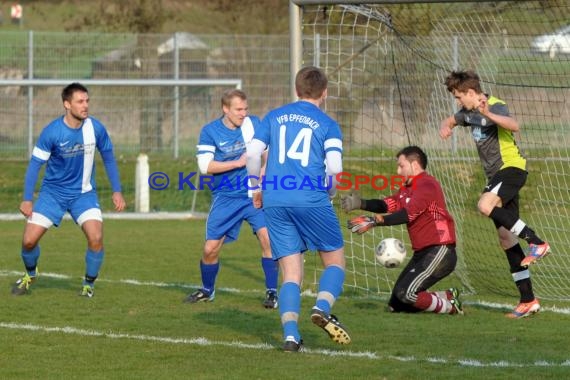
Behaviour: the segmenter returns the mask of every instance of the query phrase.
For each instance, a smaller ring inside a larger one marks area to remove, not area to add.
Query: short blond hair
[[[243,100],[247,100],[247,95],[242,90],[236,89],[225,90],[221,98],[221,103],[222,107],[229,107],[231,106],[231,102],[233,98],[237,97]]]

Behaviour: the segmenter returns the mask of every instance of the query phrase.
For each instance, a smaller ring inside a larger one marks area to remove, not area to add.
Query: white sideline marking
[[[513,308],[513,305],[507,304],[503,304],[497,303],[478,300],[473,302],[463,302],[463,304],[481,306],[486,308],[497,309],[505,309],[509,310]],[[552,312],[557,314],[561,314],[570,315],[570,308],[561,308],[556,306],[546,307],[541,305],[540,312],[547,311]]]
[[[80,329],[68,326],[62,327],[51,327],[29,324],[23,324],[11,322],[0,322],[0,328],[16,330],[38,331],[48,333],[61,333],[73,335],[97,337],[103,337],[111,339],[123,339],[156,342],[167,344],[178,344],[187,345],[232,347],[244,349],[267,350],[275,350],[275,347],[267,343],[250,344],[237,341],[213,341],[203,337],[191,338],[177,338],[146,335],[133,335],[129,334]],[[543,360],[536,361],[532,363],[520,363],[505,361],[488,362],[472,359],[463,359],[451,360],[435,357],[419,358],[412,356],[380,356],[376,353],[367,351],[361,352],[314,349],[305,348],[303,354],[312,354],[336,357],[355,357],[376,360],[391,360],[403,362],[426,362],[434,364],[457,364],[466,367],[498,367],[507,368],[512,367],[516,368],[529,367],[566,367],[570,366],[570,359],[560,362],[551,362]]]
[[[97,279],[97,282],[114,283],[119,283],[138,286],[163,287],[167,288],[172,287],[194,289],[199,289],[200,285],[195,285],[179,283],[170,283],[150,281],[141,281],[134,279],[123,279],[117,280],[101,279]],[[75,278],[80,279],[80,277],[76,277],[63,274],[48,272],[44,272],[40,271],[39,277],[55,278],[62,279],[73,279]],[[222,288],[215,288],[223,292],[234,293],[261,293],[261,290],[242,290],[234,288]],[[0,277],[8,277],[12,276],[17,277],[22,275],[24,271],[16,271],[0,270]]]
[[[135,335],[120,333],[80,329],[69,326],[61,327],[51,327],[29,324],[24,324],[12,322],[0,322],[0,327],[5,329],[63,333],[72,335],[105,337],[112,339],[126,339],[157,342],[168,344],[235,347],[245,349],[270,350],[277,348],[267,343],[250,344],[237,341],[213,341],[203,337],[191,338],[178,338],[147,335]],[[355,357],[376,360],[391,360],[403,362],[425,362],[435,364],[455,364],[466,367],[491,367],[512,368],[535,367],[570,367],[570,359],[560,362],[551,362],[544,360],[539,360],[532,363],[520,363],[505,361],[485,362],[474,359],[463,359],[451,360],[443,358],[433,357],[420,358],[413,356],[381,356],[374,352],[366,351],[362,352],[330,350],[324,349],[311,349],[305,347],[303,353],[335,357]],[[137,286],[197,288],[197,286],[185,285],[177,283],[169,283],[149,281],[140,281],[132,279],[111,280],[101,279],[97,281],[113,283],[120,283]],[[467,302],[465,304],[477,305],[494,309],[510,309],[514,306],[507,304],[494,303],[483,301]],[[73,276],[57,273],[41,272],[39,276],[63,279],[73,279]],[[570,309],[554,307],[543,307],[541,311],[547,310],[554,313],[565,314],[570,314]],[[242,290],[234,288],[219,288],[227,292],[242,293],[260,293],[260,290]],[[22,271],[0,270],[1,277],[22,275]],[[314,297],[313,293],[305,291],[302,296]]]
[[[177,344],[207,346],[219,346],[263,350],[273,350],[277,348],[267,343],[250,344],[237,341],[213,341],[203,337],[191,338],[178,338],[144,335],[133,335],[129,334],[80,329],[68,326],[62,327],[51,327],[29,324],[23,324],[11,322],[0,322],[0,327],[5,329],[20,330],[37,331],[49,333],[63,333],[73,335],[99,337],[104,337],[112,339],[125,339],[156,342],[171,344]],[[335,351],[314,349],[305,349],[305,352],[333,356],[361,357],[375,359],[380,359],[375,353],[369,352]]]
[[[177,283],[170,283],[150,281],[141,281],[134,279],[122,279],[118,280],[98,279],[97,282],[114,283],[118,283],[137,286],[164,287],[168,288],[171,287],[193,289],[199,289],[200,285],[196,285]],[[479,306],[492,309],[503,310],[510,310],[517,305],[509,304],[504,304],[479,300],[475,301],[466,301],[462,303],[465,305]],[[227,288],[221,287],[216,289],[222,292],[247,294],[248,293],[264,293],[264,290],[254,289],[256,290],[248,290],[233,288]],[[570,315],[570,308],[553,306],[549,307],[541,306],[541,312],[547,311],[558,314]],[[47,272],[40,272],[40,277],[56,278],[61,279],[72,279],[76,277],[63,274]],[[0,277],[21,276],[24,271],[4,270],[0,270]],[[300,295],[314,298],[317,294],[309,290],[305,290]]]

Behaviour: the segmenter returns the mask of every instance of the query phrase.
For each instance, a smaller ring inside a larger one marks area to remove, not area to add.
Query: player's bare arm
[[[114,192],[112,195],[112,200],[115,207],[115,211],[121,212],[122,210],[123,212],[126,207],[126,203],[123,196],[121,192]]]
[[[514,132],[518,132],[520,128],[519,124],[514,117],[495,114],[491,112],[489,106],[487,97],[483,95],[479,102],[478,111],[484,116],[492,121],[496,124],[503,128]]]
[[[33,204],[32,201],[22,201],[19,208],[20,212],[27,218],[31,217],[33,208]]]
[[[247,154],[243,153],[239,159],[231,161],[216,161],[212,160],[208,165],[208,174],[218,174],[230,171],[236,169],[241,168],[246,166],[247,158]]]
[[[246,165],[252,188],[254,188],[253,193],[253,204],[255,208],[261,208],[263,204],[262,199],[262,194],[260,186],[260,178],[262,170],[262,162],[261,158],[265,155],[264,164],[265,165],[266,154],[267,150],[266,151],[267,146],[262,142],[254,138],[248,147],[246,155]]]
[[[262,157],[262,164],[259,177],[262,178],[265,176],[266,168],[267,166],[268,150],[265,150],[262,154],[261,159]],[[246,161],[247,163],[247,160]]]
[[[446,139],[452,135],[452,129],[457,125],[455,119],[456,118],[452,115],[445,119],[441,122],[440,127],[439,134],[442,139]]]
[[[257,189],[257,191],[254,191],[252,196],[253,204],[254,207],[259,209],[263,207],[262,193],[260,189]]]
[[[489,111],[485,113],[481,112],[485,117],[492,121],[499,126],[503,128],[513,132],[517,132],[520,130],[520,126],[518,122],[512,117],[495,114]]]

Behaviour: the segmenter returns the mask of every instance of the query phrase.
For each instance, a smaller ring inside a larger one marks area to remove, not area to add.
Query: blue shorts
[[[342,234],[337,216],[332,206],[324,207],[272,207],[264,209],[269,234],[272,253],[274,260],[293,254],[306,251],[307,249],[327,252],[339,249],[344,246]]]
[[[219,240],[225,237],[224,243],[228,243],[237,240],[243,220],[247,221],[255,234],[260,229],[266,227],[266,224],[263,210],[254,208],[251,198],[230,197],[222,195],[217,195],[213,198],[212,203],[206,223],[206,240]]]
[[[29,222],[41,225],[48,229],[52,224],[56,226],[60,224],[65,213],[69,212],[74,221],[81,226],[87,220],[97,220],[102,221],[101,211],[96,192],[92,191],[81,194],[77,197],[72,199],[64,199],[53,194],[47,191],[40,191],[38,198],[34,204],[33,209],[33,214]]]

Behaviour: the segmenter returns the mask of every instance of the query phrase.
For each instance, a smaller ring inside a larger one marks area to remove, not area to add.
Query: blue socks
[[[85,279],[83,283],[84,285],[86,284],[93,285],[93,283],[98,276],[103,260],[104,256],[104,249],[99,252],[95,252],[88,248],[85,255],[86,270]]]
[[[200,269],[201,273],[203,290],[207,292],[211,295],[214,291],[216,278],[219,271],[220,263],[212,264],[205,264],[200,260]]]
[[[97,252],[87,249],[85,255],[86,271],[85,278],[83,283],[92,285],[97,277],[103,261],[104,254],[104,250]],[[36,269],[40,254],[40,249],[38,244],[33,249],[29,251],[22,249],[21,255],[28,275],[32,277],[36,276]]]
[[[220,268],[220,262],[213,264],[205,264],[200,260],[200,268],[202,280],[202,289],[210,294],[215,290],[215,281]],[[278,263],[270,258],[262,258],[261,264],[265,275],[265,284],[267,289],[276,290],[278,282]]]
[[[40,254],[40,248],[37,244],[32,250],[28,251],[22,248],[21,252],[21,256],[25,266],[28,276],[32,277],[36,276],[36,269]]]
[[[320,278],[317,301],[315,306],[329,315],[333,302],[339,297],[342,292],[342,287],[344,282],[345,274],[344,270],[337,266],[331,265],[325,269]],[[326,299],[327,293],[331,295],[332,299]],[[325,293],[324,297],[320,294],[323,292]]]
[[[289,336],[293,336],[297,342],[300,342],[301,337],[298,328],[298,317],[300,312],[301,302],[300,286],[292,282],[286,282],[281,285],[279,297],[279,309],[283,326],[284,340]]]
[[[266,289],[275,291],[277,290],[278,280],[279,269],[277,261],[272,260],[274,259],[262,257],[261,260],[262,267],[265,275],[265,281]]]

